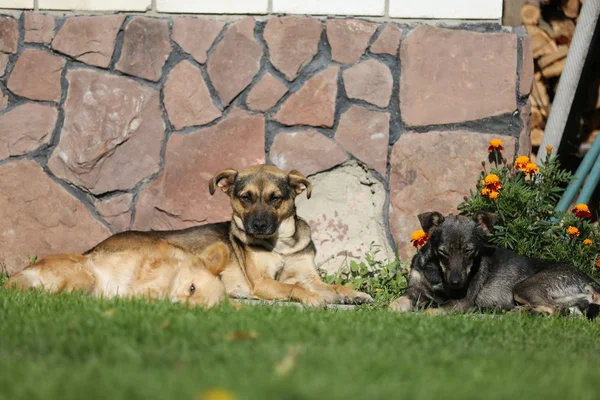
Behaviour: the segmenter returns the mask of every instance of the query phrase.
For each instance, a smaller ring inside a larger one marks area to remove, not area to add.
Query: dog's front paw
[[[308,294],[301,299],[301,303],[306,306],[311,307],[325,307],[326,303],[325,299],[324,299],[320,296],[316,294]]]
[[[406,312],[411,311],[413,307],[412,302],[408,297],[404,296],[403,296],[390,303],[389,308],[390,310],[398,312]]]
[[[373,298],[369,295],[365,293],[356,291],[353,292],[353,293],[349,295],[344,298],[344,303],[349,304],[358,304],[356,305],[365,304],[371,304],[374,302]]]
[[[424,311],[425,316],[426,315],[439,315],[446,314],[446,311],[440,308],[429,308]]]

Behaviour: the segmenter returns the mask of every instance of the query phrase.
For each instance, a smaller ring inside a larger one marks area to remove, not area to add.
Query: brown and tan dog
[[[113,252],[104,252],[100,251],[84,255],[65,254],[48,256],[11,277],[7,283],[7,287],[15,287],[19,289],[38,288],[54,293],[77,290],[85,291],[99,297],[137,297],[165,298],[175,302],[186,302],[190,304],[211,307],[226,298],[224,286],[217,276],[228,262],[229,250],[224,244],[218,243],[211,246],[198,256],[193,255],[175,247],[160,239],[149,239],[138,243],[143,248]]]
[[[287,174],[274,166],[256,165],[239,172],[232,169],[223,170],[215,175],[209,183],[210,194],[214,194],[218,188],[229,196],[233,213],[232,221],[205,225],[182,230],[146,232],[132,231],[120,233],[112,236],[88,252],[88,254],[127,251],[137,252],[144,250],[146,241],[159,238],[193,255],[200,255],[207,247],[216,243],[225,244],[233,254],[220,276],[228,296],[238,298],[256,298],[278,300],[291,300],[314,306],[330,303],[362,303],[373,302],[369,295],[346,287],[326,284],[321,280],[314,261],[315,249],[308,224],[296,215],[295,197],[304,192],[310,199],[311,183],[296,170]]]

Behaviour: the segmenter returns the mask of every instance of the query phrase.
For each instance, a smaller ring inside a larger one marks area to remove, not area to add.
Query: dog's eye
[[[275,204],[281,201],[282,199],[282,197],[275,195],[274,194],[271,198],[271,203]]]
[[[195,285],[193,284],[191,284],[189,288],[189,292],[190,296],[194,294],[196,290]]]
[[[239,197],[242,201],[247,202],[251,202],[252,199],[250,195],[249,194],[245,194]]]

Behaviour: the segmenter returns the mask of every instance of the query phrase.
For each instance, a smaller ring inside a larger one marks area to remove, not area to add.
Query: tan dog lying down
[[[65,254],[48,256],[11,277],[6,286],[22,289],[33,288],[41,288],[53,293],[65,291],[82,290],[100,297],[121,297],[144,296],[155,298],[166,298],[174,302],[183,302],[210,307],[214,306],[226,297],[224,286],[217,276],[223,270],[229,259],[229,249],[225,244],[219,243],[210,246],[199,256],[191,255],[160,239],[154,239],[149,241],[143,250],[126,250],[115,252],[97,252],[86,255]]]

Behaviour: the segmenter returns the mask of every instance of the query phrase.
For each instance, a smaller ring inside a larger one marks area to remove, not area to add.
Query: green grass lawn
[[[321,310],[305,311],[290,307],[246,306],[238,310],[229,305],[213,310],[191,309],[163,302],[153,304],[143,301],[101,301],[78,294],[53,296],[37,292],[20,293],[0,288],[0,399],[201,399],[204,391],[211,388],[224,388],[242,399],[468,399],[538,398],[543,399],[597,399],[600,395],[600,321],[591,323],[582,318],[547,317],[512,314],[432,317],[420,314],[394,314],[381,309],[349,311]]]

